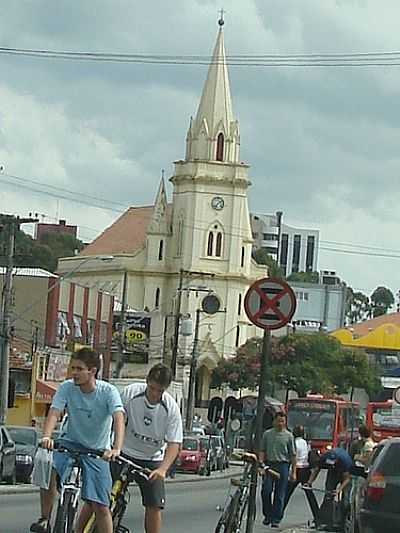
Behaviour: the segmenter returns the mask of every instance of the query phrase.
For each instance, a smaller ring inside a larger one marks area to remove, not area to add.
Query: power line
[[[210,55],[179,55],[131,53],[85,52],[62,51],[46,49],[36,49],[1,47],[0,54],[51,59],[81,61],[126,63],[172,65],[196,65],[225,64],[233,66],[260,67],[352,67],[375,66],[400,66],[400,51],[349,53],[320,53],[298,54],[267,54],[245,55],[227,55],[225,60],[215,61]]]
[[[74,203],[78,203],[95,208],[109,210],[114,212],[121,213],[130,207],[121,203],[93,196],[46,184],[42,182],[9,174],[2,174],[1,181],[16,187],[30,190],[39,194],[42,194]],[[320,240],[319,250],[355,255],[361,255],[400,259],[400,250],[388,248],[352,243],[324,240]],[[212,224],[204,220],[199,220],[199,224],[204,224],[203,226],[186,224],[183,226],[189,229],[196,229],[200,231],[205,231],[210,228]],[[56,191],[64,192],[69,194],[88,198],[87,201],[81,198],[68,197],[63,194],[43,190],[34,186],[26,185],[26,183],[30,183],[45,187],[48,187]],[[367,251],[357,250],[347,250],[335,247],[330,247],[329,244],[335,244],[339,246],[350,246],[354,248],[360,248]],[[233,232],[224,232],[224,236],[229,236],[243,238],[245,237],[244,233]],[[80,226],[95,232],[101,232],[100,228],[92,228],[85,226]],[[11,178],[17,180],[17,184],[8,180],[4,180],[3,175]],[[91,199],[100,202],[104,202],[104,206],[88,201]],[[366,250],[379,250],[386,253],[377,253],[369,252]],[[112,205],[121,206],[121,209],[114,208]],[[240,229],[240,226],[233,225],[232,228]],[[321,244],[326,244],[329,246],[321,246]]]

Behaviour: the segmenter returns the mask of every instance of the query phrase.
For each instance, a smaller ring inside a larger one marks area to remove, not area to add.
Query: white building
[[[295,293],[297,305],[295,313],[288,331],[292,331],[294,325],[296,332],[302,333],[315,332],[320,330],[327,331],[333,331],[344,326],[345,314],[346,292],[346,285],[342,283],[331,284],[329,283],[320,283],[316,284],[310,283],[290,282],[290,285]],[[286,328],[282,329],[281,333],[287,333]]]
[[[191,121],[186,138],[186,156],[175,162],[175,173],[170,179],[173,188],[172,203],[168,202],[164,179],[160,184],[154,205],[130,208],[76,257],[62,259],[58,268],[61,273],[75,271],[73,276],[82,283],[99,283],[114,286],[127,274],[127,302],[137,310],[159,308],[170,328],[174,320],[167,320],[174,309],[181,268],[184,270],[181,312],[193,316],[200,305],[205,293],[184,289],[200,285],[213,291],[219,297],[222,312],[209,316],[202,314],[199,331],[198,396],[207,399],[211,371],[222,357],[227,357],[234,353],[236,348],[256,333],[256,327],[250,326],[244,312],[243,301],[247,289],[253,281],[266,275],[266,267],[256,264],[251,256],[253,242],[247,194],[250,183],[248,172],[249,166],[241,161],[239,125],[233,113],[228,73],[226,64],[223,29],[221,24],[211,62],[195,119]],[[179,356],[190,353],[193,337],[188,341],[180,337]]]
[[[279,214],[272,215],[254,214],[252,212],[251,217],[252,234],[254,241],[254,249],[265,249],[279,264],[285,276],[289,276],[291,273],[303,271],[305,272],[318,271],[319,230],[296,228],[280,222]]]

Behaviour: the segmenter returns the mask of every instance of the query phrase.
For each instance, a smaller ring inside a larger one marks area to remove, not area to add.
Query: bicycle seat
[[[241,484],[241,480],[237,478],[231,478],[230,481],[231,485],[236,486],[240,486]]]

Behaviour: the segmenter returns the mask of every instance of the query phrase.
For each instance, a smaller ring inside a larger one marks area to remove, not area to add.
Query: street
[[[197,533],[212,532],[221,513],[216,510],[217,505],[223,505],[229,485],[229,479],[210,479],[205,481],[182,483],[168,483],[167,488],[167,506],[164,516],[163,533],[187,533]],[[0,495],[0,533],[25,533],[29,531],[29,525],[39,514],[39,494],[20,494]],[[307,508],[304,496],[299,489],[292,497],[285,519],[282,523],[283,529],[297,524],[306,522],[310,517],[310,513]],[[126,524],[134,531],[138,532],[143,531],[142,520],[143,512],[137,491],[133,488],[131,503],[127,516]],[[257,518],[255,530],[256,533],[270,530],[261,524],[261,517],[259,512]],[[260,500],[256,507],[260,510]]]

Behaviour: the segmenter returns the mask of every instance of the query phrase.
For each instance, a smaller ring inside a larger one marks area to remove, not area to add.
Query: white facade
[[[279,263],[284,274],[288,276],[292,273],[301,271],[305,272],[318,271],[319,230],[298,228],[290,226],[282,222],[280,226],[277,215],[270,215],[256,214],[252,213],[251,218],[252,234],[254,241],[254,249],[264,248],[277,262],[279,252]]]
[[[207,399],[211,371],[221,358],[234,354],[237,347],[256,334],[256,328],[249,324],[243,308],[244,295],[252,281],[267,275],[266,267],[255,263],[251,256],[253,242],[247,193],[250,184],[247,165],[240,161],[239,151],[240,145],[239,126],[233,115],[228,73],[226,65],[223,30],[221,25],[196,117],[191,123],[187,134],[185,159],[176,161],[174,174],[170,179],[173,189],[172,204],[168,203],[164,180],[160,184],[154,207],[133,208],[114,223],[114,234],[112,226],[82,252],[85,257],[89,257],[73,276],[83,282],[107,283],[118,287],[121,295],[123,272],[127,272],[127,300],[129,305],[138,310],[158,308],[166,318],[168,334],[173,327],[173,320],[168,320],[176,305],[180,271],[184,269],[181,314],[195,316],[205,292],[190,290],[199,285],[214,292],[221,301],[221,312],[211,316],[202,314],[199,331],[199,388],[203,399]],[[121,247],[121,253],[115,247],[115,241],[123,231],[138,232],[139,216],[149,216],[150,208],[150,216],[143,240],[130,249]],[[59,267],[60,273],[74,270],[83,257],[61,259]],[[178,355],[183,356],[191,353],[193,339],[180,336]],[[112,254],[113,259],[107,262],[93,256],[101,255]],[[131,229],[125,226],[128,216],[136,217]],[[107,231],[111,236],[107,242]]]
[[[342,284],[331,285],[294,282],[290,282],[291,287],[295,293],[297,306],[291,325],[278,331],[282,334],[293,331],[293,325],[296,332],[301,333],[315,332],[321,330],[329,332],[344,326],[346,290],[346,285]]]

